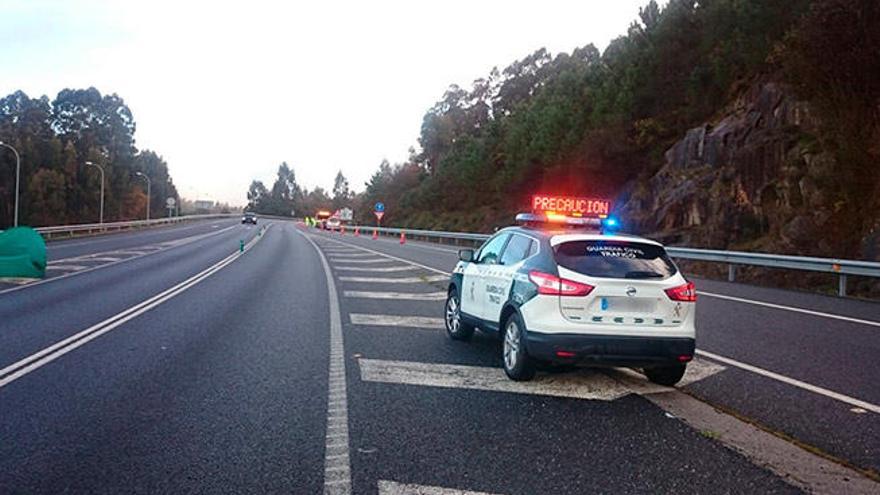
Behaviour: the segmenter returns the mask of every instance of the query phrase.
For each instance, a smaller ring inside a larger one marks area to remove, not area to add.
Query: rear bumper
[[[539,360],[558,363],[584,365],[646,367],[685,363],[693,357],[695,349],[695,339],[683,337],[656,337],[618,336],[579,334],[552,334],[527,331],[527,350],[529,355]],[[557,355],[561,351],[563,356]]]

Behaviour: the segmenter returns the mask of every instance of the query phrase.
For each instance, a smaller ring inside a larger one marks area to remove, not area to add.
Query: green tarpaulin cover
[[[17,227],[0,232],[0,277],[33,278],[44,278],[47,261],[46,247],[43,238],[33,229],[29,227]]]

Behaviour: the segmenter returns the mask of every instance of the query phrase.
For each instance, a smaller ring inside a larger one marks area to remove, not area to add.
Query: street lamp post
[[[146,180],[147,184],[147,205],[146,220],[149,221],[150,219],[150,209],[151,187],[151,182],[149,177],[145,174],[141,172],[136,172],[136,175],[142,177]]]
[[[103,224],[104,204],[104,185],[105,179],[104,172],[103,168],[99,165],[90,161],[86,161],[85,164],[88,166],[94,166],[98,168],[101,174],[100,204],[99,224]]]
[[[0,146],[6,147],[13,151],[16,157],[16,185],[15,190],[14,213],[14,226],[17,227],[18,225],[19,211],[19,195],[20,173],[20,158],[19,154],[15,148],[8,144],[0,141]]]

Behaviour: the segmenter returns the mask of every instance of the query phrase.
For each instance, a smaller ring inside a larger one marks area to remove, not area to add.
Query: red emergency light
[[[546,214],[550,218],[555,216],[566,217],[594,217],[605,218],[610,214],[611,206],[610,201],[601,199],[581,197],[575,197],[544,195],[533,195],[532,200],[532,208],[533,212],[541,212]]]

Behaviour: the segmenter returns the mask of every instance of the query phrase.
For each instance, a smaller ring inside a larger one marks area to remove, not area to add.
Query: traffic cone
[[[358,237],[359,237],[359,227],[356,227],[354,233],[355,236]]]
[[[372,239],[376,240],[377,238],[378,240],[378,232],[375,228],[372,235]]]
[[[406,240],[405,236],[405,232],[401,231],[400,239],[399,242],[401,245],[405,244]]]

